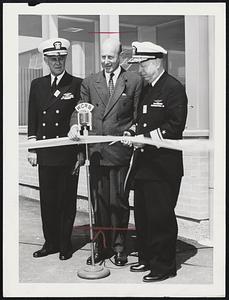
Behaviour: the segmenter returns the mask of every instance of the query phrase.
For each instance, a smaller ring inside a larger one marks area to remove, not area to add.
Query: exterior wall
[[[177,205],[176,210],[176,214],[181,217],[190,218],[198,220],[203,220],[208,218],[208,184],[209,180],[208,176],[208,152],[201,152],[197,153],[189,152],[184,152],[184,176],[182,182],[179,199]]]

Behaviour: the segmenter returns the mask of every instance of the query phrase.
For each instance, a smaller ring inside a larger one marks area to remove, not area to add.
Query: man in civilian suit
[[[77,165],[77,161],[80,157],[79,149],[75,146],[63,146],[58,147],[38,149],[35,151],[29,150],[28,155],[28,160],[33,167],[38,164],[40,195],[40,200],[42,225],[45,242],[41,249],[33,253],[34,258],[42,257],[59,252],[59,259],[64,260],[69,259],[72,255],[71,235],[76,212],[76,203],[78,179],[78,174],[74,175],[74,170]],[[69,123],[71,115],[80,97],[80,86],[82,79],[72,76],[65,71],[65,63],[70,43],[66,39],[57,38],[43,41],[37,49],[44,55],[44,62],[49,66],[51,74],[32,81],[30,90],[28,118],[28,140],[37,140],[63,137],[67,136],[69,129]]]
[[[125,250],[126,231],[128,227],[129,215],[128,191],[124,192],[124,181],[128,168],[132,150],[119,142],[112,145],[106,143],[90,145],[90,168],[92,196],[92,200],[94,204],[95,220],[95,225],[102,228],[103,234],[98,237],[95,254],[95,262],[97,263],[115,254],[115,264],[122,267],[127,261],[127,255]],[[137,73],[126,71],[120,66],[120,60],[121,46],[118,40],[109,38],[102,43],[101,52],[101,62],[103,70],[83,80],[81,87],[81,96],[82,102],[88,102],[95,106],[92,112],[92,130],[89,134],[96,135],[111,135],[120,136],[135,122],[137,107],[142,85],[142,81],[140,77]],[[74,111],[71,121],[71,130],[68,135],[72,139],[77,139],[79,134],[77,123],[77,113]],[[90,256],[87,261],[87,265],[93,263]]]
[[[183,169],[182,152],[180,151],[139,144],[135,144],[135,148],[132,167],[127,182],[127,187],[130,182],[134,188],[134,209],[139,261],[137,265],[131,266],[130,271],[135,272],[143,272],[148,270],[151,272],[143,277],[143,282],[152,282],[164,280],[170,277],[176,276],[176,255],[177,223],[174,210],[176,205],[183,173]],[[133,56],[128,63],[139,63],[139,69],[140,73],[148,83],[143,90],[138,111],[136,131],[136,135],[151,138],[156,141],[160,141],[164,139],[182,139],[182,135],[185,125],[187,113],[187,97],[184,88],[180,82],[165,71],[163,67],[163,59],[167,51],[158,45],[148,42],[133,42]]]

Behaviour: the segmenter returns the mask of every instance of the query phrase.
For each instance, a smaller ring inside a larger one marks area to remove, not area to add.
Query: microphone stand
[[[90,164],[88,149],[88,145],[87,143],[85,144],[86,148],[86,158],[85,162],[86,170],[87,183],[88,201],[89,218],[90,234],[90,242],[91,254],[92,264],[87,266],[82,269],[78,271],[77,275],[81,278],[86,279],[97,279],[106,277],[110,275],[110,270],[100,265],[95,265],[94,257],[94,253],[93,232],[92,211],[91,195],[90,188],[90,172],[89,168]],[[83,125],[83,134],[84,136],[88,136],[88,130],[87,125]]]

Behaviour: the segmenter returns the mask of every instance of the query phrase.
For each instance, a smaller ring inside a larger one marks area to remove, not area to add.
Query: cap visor
[[[60,51],[49,51],[44,53],[44,55],[51,56],[60,56],[61,55],[62,56],[67,55],[68,52],[66,50],[62,50]]]
[[[149,58],[147,57],[132,57],[128,62],[128,64],[141,63],[141,62],[146,60]]]

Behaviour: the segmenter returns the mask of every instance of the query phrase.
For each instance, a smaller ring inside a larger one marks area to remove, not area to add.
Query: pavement
[[[110,276],[100,279],[83,279],[77,276],[77,272],[86,268],[86,260],[90,254],[89,232],[88,231],[89,219],[87,213],[77,210],[72,237],[74,253],[71,259],[64,261],[59,261],[59,253],[40,258],[33,258],[32,253],[41,248],[44,242],[41,225],[39,201],[20,196],[19,203],[19,283],[88,283],[92,284],[99,283],[120,283],[149,285],[153,285],[156,283],[143,283],[142,278],[145,273],[133,273],[129,271],[130,265],[137,262],[137,254],[135,244],[136,236],[134,224],[129,224],[127,244],[127,250],[129,254],[128,260],[128,264],[122,267],[118,267],[113,264],[113,258],[106,260],[103,266],[110,270]],[[193,240],[183,238],[179,237],[177,243],[176,257],[177,263],[177,276],[160,282],[162,284],[213,284],[213,248],[202,245]]]

